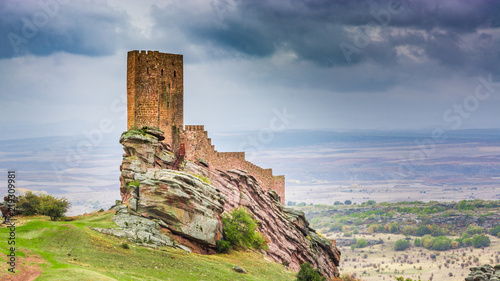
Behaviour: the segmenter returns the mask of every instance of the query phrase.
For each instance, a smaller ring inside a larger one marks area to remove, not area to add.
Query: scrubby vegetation
[[[68,211],[70,204],[68,200],[64,198],[56,198],[50,195],[44,194],[38,195],[28,191],[24,196],[20,196],[17,205],[17,209],[19,209],[23,215],[42,215],[49,216],[51,220],[55,221],[63,217],[66,212]]]
[[[379,203],[372,201],[364,203],[348,205],[335,201],[330,205],[305,205],[297,209],[304,211],[312,226],[327,237],[336,240],[336,244],[342,252],[341,266],[344,272],[351,272],[353,277],[373,281],[386,280],[421,281],[452,280],[463,280],[469,272],[468,268],[486,263],[495,264],[500,263],[499,241],[496,235],[500,232],[500,214],[499,201],[471,200],[456,202],[419,202]],[[368,246],[361,248],[357,243],[366,239]],[[396,279],[399,275],[402,279]]]
[[[307,262],[302,264],[301,263],[300,269],[297,275],[297,281],[326,281],[326,278],[321,276],[317,270],[313,268],[311,264]]]
[[[257,231],[258,226],[258,222],[254,220],[244,207],[240,207],[233,210],[231,214],[223,213],[223,219],[224,239],[217,243],[217,250],[220,252],[227,252],[231,247],[236,248],[246,248],[267,249],[267,243],[262,234]]]
[[[399,239],[401,240],[397,240],[395,244],[395,251],[403,251],[410,247],[410,242],[404,239]]]
[[[411,237],[420,237],[415,240],[415,246],[440,251],[472,246],[477,248],[486,247],[491,243],[487,235],[500,236],[500,224],[488,229],[482,225],[489,221],[498,221],[500,217],[500,202],[475,199],[449,203],[431,202],[426,203],[418,201],[391,203],[377,203],[373,199],[361,204],[350,204],[346,202],[342,203],[338,201],[332,202],[333,205],[308,205],[300,203],[288,204],[297,206],[306,213],[313,227],[323,232],[341,232],[343,237],[351,237],[357,233],[364,234],[386,233],[401,234]]]

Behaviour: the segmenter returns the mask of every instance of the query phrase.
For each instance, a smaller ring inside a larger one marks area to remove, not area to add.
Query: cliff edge
[[[222,213],[243,205],[259,223],[259,230],[267,239],[269,250],[264,253],[275,261],[288,266],[298,272],[301,263],[308,262],[318,269],[321,274],[330,278],[338,275],[340,252],[335,245],[335,241],[323,238],[312,229],[302,212],[281,206],[279,197],[273,190],[265,191],[258,183],[253,176],[242,170],[211,170],[203,159],[196,161],[179,160],[171,150],[169,145],[161,141],[165,138],[160,130],[144,128],[140,130],[132,129],[122,134],[120,140],[125,152],[121,166],[120,189],[123,204],[128,206],[128,213],[135,216],[148,219],[155,223],[153,227],[161,233],[155,241],[171,239],[173,244],[195,252],[209,254],[215,252],[216,241],[222,239]],[[117,215],[125,216],[123,207]],[[171,242],[164,242],[160,245],[169,245]],[[172,170],[176,165],[179,170]]]

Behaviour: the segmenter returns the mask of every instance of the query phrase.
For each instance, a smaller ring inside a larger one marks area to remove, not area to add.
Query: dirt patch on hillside
[[[0,276],[0,280],[11,281],[30,281],[34,280],[42,274],[42,270],[40,269],[38,265],[45,262],[42,258],[37,255],[26,250],[21,251],[25,253],[25,257],[18,257],[16,263],[16,267],[14,270],[15,273],[6,273]],[[6,264],[4,272],[7,272],[7,269],[11,267],[5,263]],[[1,255],[3,259],[6,260],[9,258],[5,255]]]

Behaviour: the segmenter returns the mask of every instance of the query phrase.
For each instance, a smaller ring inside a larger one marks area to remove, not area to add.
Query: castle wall
[[[246,171],[256,179],[263,188],[268,190],[271,189],[277,192],[280,197],[281,203],[284,204],[285,194],[285,185],[284,176],[273,176],[272,169],[264,169],[250,162],[245,160],[245,152],[218,152],[212,144],[207,132],[202,125],[186,125],[184,130],[181,134],[181,142],[184,142],[186,146],[185,158],[192,161],[196,162],[201,160],[207,163],[210,169],[218,169],[224,171],[232,169],[238,169]]]

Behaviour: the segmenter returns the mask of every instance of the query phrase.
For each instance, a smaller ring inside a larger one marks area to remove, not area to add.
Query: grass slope
[[[101,234],[91,229],[91,227],[117,227],[111,220],[114,212],[105,212],[77,217],[75,221],[61,222],[50,222],[47,217],[34,217],[22,219],[16,230],[16,254],[19,258],[16,264],[16,274],[7,272],[8,266],[4,261],[0,266],[0,279],[25,280],[20,278],[22,274],[30,275],[26,272],[43,272],[36,280],[215,280],[295,280],[295,272],[285,271],[283,266],[265,259],[262,254],[251,252],[242,252],[234,251],[230,254],[204,255],[189,253],[171,248],[153,249],[130,245],[130,249],[121,248],[121,244],[128,241]],[[6,245],[0,248],[2,260],[7,262],[8,247],[6,238],[10,235],[8,229],[4,227],[0,229],[0,236]],[[235,265],[239,265],[249,271],[247,275],[237,273],[231,269]]]

